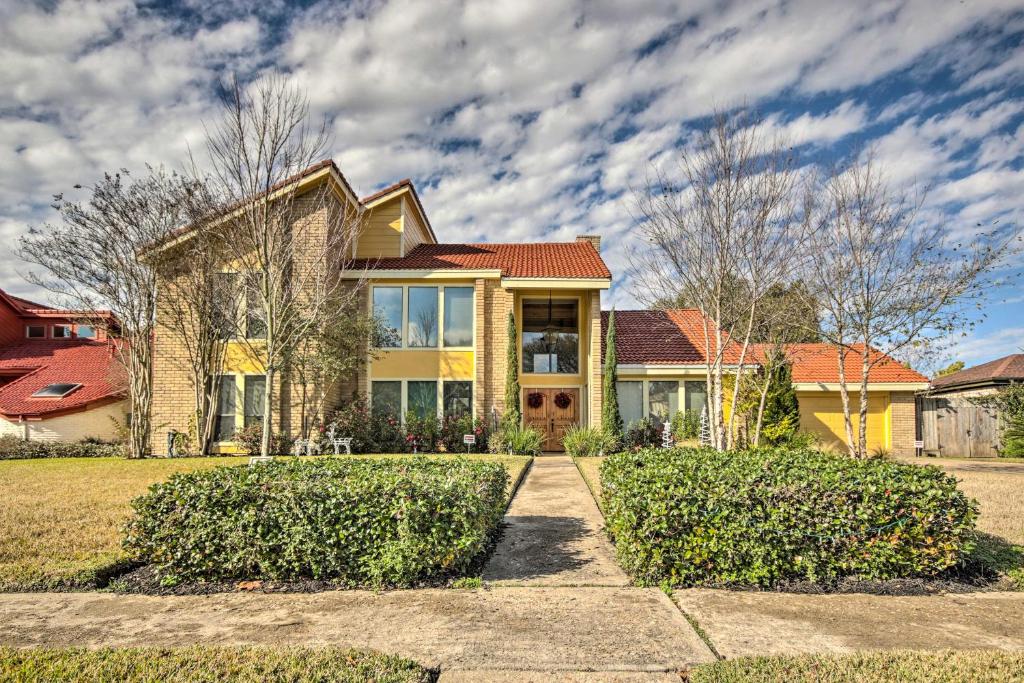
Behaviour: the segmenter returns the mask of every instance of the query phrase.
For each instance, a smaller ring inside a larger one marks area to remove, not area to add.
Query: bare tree
[[[325,322],[341,318],[345,311],[353,310],[366,279],[359,277],[342,281],[351,261],[363,214],[356,198],[337,194],[329,181],[312,187],[302,187],[300,174],[323,158],[328,146],[326,121],[311,127],[307,97],[281,75],[262,78],[245,89],[235,81],[224,99],[222,117],[208,132],[208,146],[212,169],[211,178],[224,206],[229,207],[216,225],[233,271],[237,271],[246,303],[243,340],[263,367],[265,378],[261,453],[268,456],[272,431],[274,396],[282,371],[287,371],[292,351],[308,341]]]
[[[920,210],[925,196],[892,189],[870,153],[861,160],[837,169],[809,184],[805,214],[810,224],[805,249],[811,256],[806,280],[821,311],[822,334],[836,349],[847,444],[852,457],[867,456],[868,383],[871,369],[910,349],[932,348],[954,332],[970,328],[990,287],[997,283],[993,275],[1009,253],[1019,248],[1019,229],[1011,226],[976,233],[965,242],[956,240],[947,222],[922,219]],[[859,428],[854,435],[850,403],[850,383],[859,391]],[[848,381],[845,364],[851,353],[859,362],[860,380]]]
[[[157,320],[159,327],[166,329],[183,350],[183,355],[170,359],[188,374],[193,393],[193,409],[189,427],[189,435],[197,454],[207,455],[213,440],[218,391],[216,377],[222,369],[227,349],[227,341],[237,328],[234,322],[240,314],[237,283],[219,271],[226,252],[210,222],[211,217],[217,215],[218,208],[202,181],[194,181],[188,205],[189,210],[188,237],[178,242],[170,239],[149,254],[158,267],[160,279],[157,301]]]
[[[142,457],[149,452],[152,360],[151,344],[156,308],[156,272],[152,262],[143,257],[144,250],[184,222],[188,213],[183,198],[188,195],[190,181],[160,168],[149,168],[147,175],[137,179],[130,177],[127,170],[105,177],[89,189],[92,195],[86,203],[70,202],[57,195],[54,206],[60,213],[61,222],[34,228],[21,241],[19,253],[24,260],[40,267],[42,271],[29,273],[28,279],[54,293],[66,307],[90,311],[109,308],[113,317],[96,317],[96,321],[113,340],[117,358],[125,366],[132,417],[129,432],[129,457]]]
[[[693,147],[680,150],[679,181],[656,169],[644,188],[634,193],[634,205],[644,245],[629,254],[636,297],[649,303],[670,300],[690,301],[702,314],[704,351],[708,362],[707,387],[713,446],[722,450],[732,446],[737,411],[732,411],[726,426],[724,373],[726,365],[732,365],[737,379],[732,388],[732,403],[737,401],[741,376],[749,365],[751,340],[760,306],[773,288],[786,283],[799,269],[799,252],[792,247],[800,241],[799,233],[806,227],[794,215],[793,194],[796,178],[791,152],[780,139],[769,137],[760,121],[743,111],[731,114],[718,112]]]

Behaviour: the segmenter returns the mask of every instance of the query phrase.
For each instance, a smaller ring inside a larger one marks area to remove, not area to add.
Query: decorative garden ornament
[[[699,440],[699,446],[706,447],[711,445],[711,437],[710,426],[708,423],[707,406],[705,405],[702,409],[700,417]]]
[[[667,449],[674,447],[674,439],[671,430],[670,422],[666,420],[663,425],[662,438],[662,447]]]

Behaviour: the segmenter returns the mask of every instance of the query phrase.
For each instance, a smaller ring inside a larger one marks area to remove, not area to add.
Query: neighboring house
[[[699,311],[691,308],[663,311],[619,311],[615,313],[617,345],[619,407],[626,423],[650,416],[657,424],[680,408],[700,413],[706,401],[707,364],[704,340],[704,320]],[[819,436],[825,446],[841,449],[846,445],[845,427],[840,392],[836,349],[826,344],[805,343],[786,345],[801,416],[801,429]],[[869,449],[884,449],[912,455],[915,436],[914,392],[927,386],[927,378],[891,359],[884,358],[869,372],[867,442]],[[847,354],[844,366],[852,406],[854,430],[858,430],[859,386],[861,375],[861,346]],[[738,346],[727,346],[724,361],[727,372],[734,370],[739,359]],[[762,348],[755,344],[745,364],[754,367]],[[608,312],[603,317],[606,327]]]
[[[970,398],[993,394],[1010,383],[1024,381],[1024,354],[1013,354],[1002,358],[934,379],[927,390],[919,395],[920,437],[924,444],[924,451],[929,454],[974,457],[998,456],[1000,431],[997,410],[971,403]]]
[[[0,434],[36,441],[76,441],[84,438],[113,439],[117,434],[117,424],[125,425],[129,410],[125,395],[125,380],[123,371],[101,329],[81,322],[95,316],[109,316],[109,312],[97,312],[92,316],[76,311],[56,310],[0,291]]]
[[[600,426],[602,395],[602,292],[611,287],[612,275],[600,255],[600,237],[582,235],[572,242],[440,244],[411,181],[406,180],[359,199],[333,162],[323,162],[286,181],[297,195],[329,183],[338,202],[347,202],[365,217],[349,271],[352,278],[369,275],[363,305],[380,316],[388,328],[377,351],[358,375],[326,388],[328,406],[338,405],[354,393],[368,396],[373,406],[402,416],[409,412],[442,416],[467,413],[489,421],[504,411],[509,312],[515,314],[524,422],[542,431],[545,450],[561,450],[561,433],[571,424]],[[626,311],[618,313],[620,397],[625,419],[703,405],[706,368],[693,311]],[[870,446],[907,451],[913,442],[913,391],[926,387],[926,379],[890,360],[872,371]],[[158,321],[154,350],[154,453],[166,453],[167,429],[187,431],[193,402],[181,341]],[[804,425],[832,442],[843,441],[834,356],[824,347],[802,345],[794,377],[808,416]],[[264,379],[248,354],[230,351],[220,381],[216,449],[231,452],[233,431],[260,419]],[[309,416],[299,416],[298,389],[283,379],[274,421],[276,429],[294,435]],[[315,214],[303,213],[301,229],[312,234],[322,223]],[[860,377],[852,367],[847,380],[852,386]]]

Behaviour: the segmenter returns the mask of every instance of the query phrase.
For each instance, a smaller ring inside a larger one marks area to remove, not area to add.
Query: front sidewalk
[[[603,519],[587,486],[571,458],[564,456],[545,456],[535,458],[525,479],[520,486],[503,521],[502,536],[483,573],[484,580],[500,585],[537,586],[627,586],[630,580],[614,560],[614,549],[602,530]]]

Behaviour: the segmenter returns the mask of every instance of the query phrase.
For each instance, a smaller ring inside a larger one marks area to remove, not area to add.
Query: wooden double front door
[[[543,451],[563,451],[562,436],[569,426],[579,424],[580,414],[580,390],[575,388],[525,388],[523,400],[524,420],[526,425],[532,427],[541,433],[544,439],[542,447]],[[569,405],[564,405],[567,397]]]

